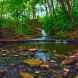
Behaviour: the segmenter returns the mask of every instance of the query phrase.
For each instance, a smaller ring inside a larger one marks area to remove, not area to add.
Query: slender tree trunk
[[[66,0],[67,8],[68,14],[72,22],[73,22],[72,11],[72,0]]]
[[[56,14],[55,10],[53,0],[51,0],[52,8],[53,14],[56,18]]]
[[[33,18],[34,19],[36,19],[36,15],[35,6],[32,6]]]
[[[43,14],[42,15],[43,11],[43,8],[41,7],[40,13],[41,11],[41,17]]]
[[[48,13],[48,9],[47,4],[47,0],[43,0],[43,3],[45,7],[46,15],[47,17]]]
[[[51,12],[51,9],[50,0],[47,0],[48,9],[49,11],[49,16]]]
[[[49,15],[51,15],[52,7],[51,0],[47,0],[47,3],[49,11]]]

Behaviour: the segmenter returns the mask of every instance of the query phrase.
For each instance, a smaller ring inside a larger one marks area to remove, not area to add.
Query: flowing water
[[[31,40],[47,40],[48,36],[44,29],[42,29],[41,32],[41,36],[33,39]]]
[[[20,46],[21,47],[26,48],[26,49],[31,48],[37,48],[38,50],[42,49],[47,51],[48,54],[48,56],[51,51],[52,53],[52,50],[57,50],[58,53],[64,53],[65,50],[65,53],[68,53],[68,51],[72,51],[71,50],[76,48],[77,50],[78,46],[73,46],[67,45],[63,43],[62,44],[60,40],[56,40],[55,38],[55,42],[49,42],[49,38],[47,33],[42,29],[41,33],[41,37],[35,38],[29,41],[20,42],[20,41],[16,43],[5,44],[5,43],[4,42],[3,49],[13,49],[18,50]],[[4,67],[6,68],[4,69],[8,68],[4,66],[10,65],[8,64],[17,64],[15,65],[19,66],[23,60],[28,58],[30,57],[24,56],[14,56],[11,54],[11,50],[10,53],[10,55],[8,55],[4,56],[0,55],[0,69],[2,69],[3,71]],[[9,77],[16,78],[20,78],[17,73],[17,68],[13,69],[15,68],[11,69],[7,69],[8,73],[8,77],[4,77],[7,78],[11,78]],[[36,54],[36,57],[39,57],[41,59],[46,58],[45,56],[44,58],[42,53],[38,54]],[[46,42],[47,39],[47,44]],[[31,41],[31,45],[30,43]],[[5,45],[5,48],[4,46]]]

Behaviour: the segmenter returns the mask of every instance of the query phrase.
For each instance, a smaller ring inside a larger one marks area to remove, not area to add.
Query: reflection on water
[[[41,50],[39,50],[35,53],[35,57],[38,59],[40,59],[44,61],[45,63],[49,58],[48,52],[44,52],[44,51],[40,49]]]

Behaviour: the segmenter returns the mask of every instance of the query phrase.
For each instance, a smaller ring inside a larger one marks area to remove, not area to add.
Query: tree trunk
[[[56,18],[56,13],[54,7],[53,0],[51,0],[52,8],[53,14]]]
[[[45,7],[46,15],[47,17],[48,13],[48,9],[47,4],[47,0],[43,0],[43,3]]]
[[[52,4],[51,0],[47,0],[47,3],[49,11],[49,15],[51,15],[52,8]]]
[[[36,15],[35,6],[32,6],[33,18],[34,19],[36,19]]]
[[[67,8],[68,14],[72,22],[73,22],[72,11],[72,0],[66,0]]]
[[[73,18],[71,12],[72,8],[71,10],[72,4],[71,6],[72,1],[70,0],[66,0],[66,2],[63,0],[57,0],[60,4],[62,9],[67,17],[72,21],[73,21]]]

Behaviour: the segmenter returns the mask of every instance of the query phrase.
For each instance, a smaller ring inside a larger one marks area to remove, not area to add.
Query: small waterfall
[[[47,36],[46,32],[42,29],[41,33],[44,37]]]
[[[47,38],[47,34],[44,29],[41,29],[41,37],[35,38],[31,40],[46,40]]]
[[[45,40],[47,36],[47,34],[43,28],[41,31],[41,36],[42,34],[41,40]]]

